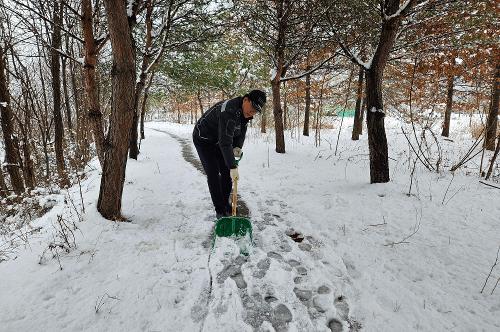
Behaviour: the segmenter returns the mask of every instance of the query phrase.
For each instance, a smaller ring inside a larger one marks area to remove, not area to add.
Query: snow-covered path
[[[263,203],[260,199],[256,212],[264,217],[252,220],[256,245],[249,258],[240,256],[238,249],[231,240],[216,244],[216,248],[210,258],[210,283],[209,291],[201,294],[200,303],[193,308],[192,314],[202,321],[202,329],[209,331],[221,329],[231,331],[238,329],[249,330],[249,325],[254,329],[270,327],[278,331],[297,329],[303,331],[341,331],[343,326],[352,326],[355,331],[357,323],[349,317],[349,306],[342,292],[342,282],[336,284],[332,274],[336,274],[338,278],[346,275],[345,271],[328,267],[330,263],[326,261],[320,262],[322,255],[320,250],[321,244],[311,237],[294,232],[286,218],[288,208],[285,202],[267,198]],[[183,139],[165,130],[153,129],[173,137],[183,146],[183,157],[200,171],[200,166],[187,145],[188,139]],[[238,209],[240,215],[251,215],[244,200],[240,199]],[[279,206],[279,210],[272,213],[274,205]],[[250,192],[248,196],[254,199],[255,192]]]
[[[55,217],[64,211],[55,208],[37,223],[46,228],[39,238],[31,240],[31,251],[22,252],[17,259],[0,264],[0,295],[0,331],[22,330],[73,331],[81,330],[116,331],[121,330],[140,331],[179,331],[212,330],[232,331],[238,328],[250,331],[259,327],[280,330],[329,330],[327,323],[332,318],[347,319],[348,307],[342,298],[334,303],[334,297],[342,291],[331,283],[332,275],[337,274],[334,280],[343,276],[342,268],[321,263],[318,243],[311,237],[298,244],[285,234],[286,203],[280,201],[266,200],[264,209],[268,211],[261,220],[254,220],[254,230],[257,247],[250,257],[245,258],[232,251],[230,242],[220,243],[208,264],[213,214],[204,176],[181,158],[181,148],[176,140],[166,134],[149,130],[138,161],[129,161],[123,200],[123,213],[130,219],[131,223],[113,223],[102,219],[94,209],[98,193],[98,174],[92,175],[83,185],[87,213],[77,232],[77,249],[61,259],[62,271],[54,259],[42,265],[37,264],[38,257],[51,239],[47,237]],[[333,321],[332,327],[342,327],[337,321]]]

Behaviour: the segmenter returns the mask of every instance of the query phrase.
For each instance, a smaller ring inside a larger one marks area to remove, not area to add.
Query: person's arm
[[[223,156],[226,166],[231,169],[237,167],[235,159],[233,153],[233,140],[236,122],[232,113],[227,111],[225,111],[220,113],[218,132],[218,137],[219,147]]]
[[[241,131],[239,136],[234,137],[233,144],[234,147],[242,148],[244,143],[247,129],[247,124],[243,125],[242,123],[241,127]]]

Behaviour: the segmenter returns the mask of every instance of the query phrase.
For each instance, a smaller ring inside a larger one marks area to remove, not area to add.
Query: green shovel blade
[[[248,256],[248,251],[247,249],[251,246],[253,241],[252,236],[252,227],[251,223],[247,218],[241,217],[224,217],[217,220],[215,227],[215,232],[214,243],[216,237],[232,237],[242,239],[246,238],[248,236],[249,243],[245,246],[243,246],[247,248],[246,250],[241,249],[241,253]]]
[[[217,220],[215,227],[215,232],[216,236],[223,237],[230,237],[235,236],[237,237],[244,236],[248,233],[252,234],[252,228],[251,224],[249,220],[243,217],[224,217]]]

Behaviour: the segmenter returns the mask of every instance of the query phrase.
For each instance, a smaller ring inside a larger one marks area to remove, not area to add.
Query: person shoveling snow
[[[217,219],[230,216],[232,210],[229,202],[229,198],[232,187],[232,183],[238,179],[238,167],[236,159],[241,157],[241,151],[245,138],[248,123],[256,113],[260,113],[266,102],[266,93],[260,90],[252,90],[246,95],[219,102],[206,111],[197,122],[193,131],[193,141],[207,177],[209,190],[216,213]]]

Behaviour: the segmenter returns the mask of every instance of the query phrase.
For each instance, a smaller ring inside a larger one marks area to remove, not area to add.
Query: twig
[[[375,227],[388,225],[387,224],[387,223],[384,216],[383,217],[384,222],[383,223],[375,224],[370,224],[367,226],[371,227]],[[362,230],[363,231],[369,230],[368,229],[368,227],[367,227]]]
[[[480,180],[479,182],[485,185],[498,189],[500,189],[500,187],[490,184]]]
[[[439,167],[442,161],[442,150],[436,135],[432,130],[431,127],[426,128],[428,129],[432,136],[436,144],[438,151],[438,158],[436,162],[436,172],[439,172]],[[424,132],[425,134],[425,131]]]
[[[406,132],[405,132],[403,127],[401,125],[401,129],[403,133],[403,134],[412,150],[413,150],[417,158],[421,161],[422,165],[426,167],[429,171],[434,171],[434,168],[423,155],[421,156],[425,159],[422,159],[419,153],[418,153],[413,145],[410,140]],[[419,150],[420,148],[421,142],[419,145]]]
[[[321,150],[319,151],[318,152],[315,158],[314,159],[315,162],[319,157],[320,153],[323,151]]]
[[[103,306],[105,302],[104,298],[106,295],[108,299],[113,299],[119,301],[120,301],[120,298],[114,296],[110,296],[107,292],[100,297],[97,298],[95,308],[94,306],[96,315],[100,310],[102,306]]]
[[[455,175],[456,174],[452,173],[452,179],[451,179],[449,184],[448,185],[442,201],[442,205],[444,205],[444,202],[450,187]]]
[[[446,201],[445,205],[447,205],[451,200],[452,199],[466,186],[462,186]]]
[[[43,228],[40,226],[26,232],[22,232],[6,241],[6,243],[13,243],[14,241],[15,240],[19,238],[20,239],[24,241],[26,241],[27,235],[30,235],[41,230]]]
[[[337,138],[336,146],[335,148],[334,155],[338,154],[337,153],[340,136],[344,119],[346,109],[348,104],[350,92],[350,88],[354,72],[354,69],[352,69],[350,73],[347,90],[346,93],[345,103],[343,108],[342,113],[341,121]]]
[[[412,170],[410,174],[410,183],[409,190],[407,196],[410,197],[411,195],[411,190],[412,190],[414,174],[416,169],[416,164],[418,160],[418,158],[415,158],[413,164]],[[410,159],[411,157],[411,150],[410,152]]]
[[[490,294],[491,295],[492,295],[500,281],[500,277],[499,277],[496,282],[495,285],[492,290]]]
[[[498,259],[500,251],[500,247],[499,245],[497,252],[495,261],[493,265],[492,265],[489,273],[481,290],[480,293],[483,293],[485,287],[491,275],[494,268],[497,264],[498,263]],[[498,285],[498,280],[497,283]],[[496,289],[496,284],[495,287]]]
[[[387,223],[385,219],[385,216],[381,216],[383,217],[383,221],[384,221],[383,223],[375,224],[370,224],[367,226],[375,227],[380,226],[387,225]]]
[[[384,246],[392,246],[405,243],[407,244],[410,242],[406,241],[417,233],[420,227],[420,222],[418,222],[414,227],[414,231],[409,235],[402,239],[401,241],[384,244]]]
[[[68,196],[68,200],[69,200],[77,216],[79,222],[80,220],[80,223],[83,219],[81,215],[78,211],[78,210],[68,189],[67,192]],[[83,204],[83,201],[82,202]]]
[[[387,225],[387,223],[383,222],[385,223],[373,224],[367,225],[371,227],[383,226]]]
[[[81,183],[80,179],[77,173],[77,176],[79,188],[80,197],[82,206],[82,213],[85,214],[85,207],[83,197]]]
[[[97,314],[104,303],[103,299],[106,294],[102,295],[99,299],[98,297],[98,301],[96,301],[95,309],[95,313]]]
[[[268,144],[268,149],[267,153],[268,151],[267,158],[267,167],[270,168],[270,151],[269,146]]]
[[[478,154],[482,152],[480,150],[475,154],[471,157],[470,156],[474,150],[482,141],[484,137],[483,136],[484,129],[483,129],[478,137],[473,144],[459,162],[450,169],[452,172],[456,170],[462,166]]]
[[[329,149],[332,150],[332,142],[329,140],[325,138],[321,138],[321,140],[326,141],[329,145]]]

